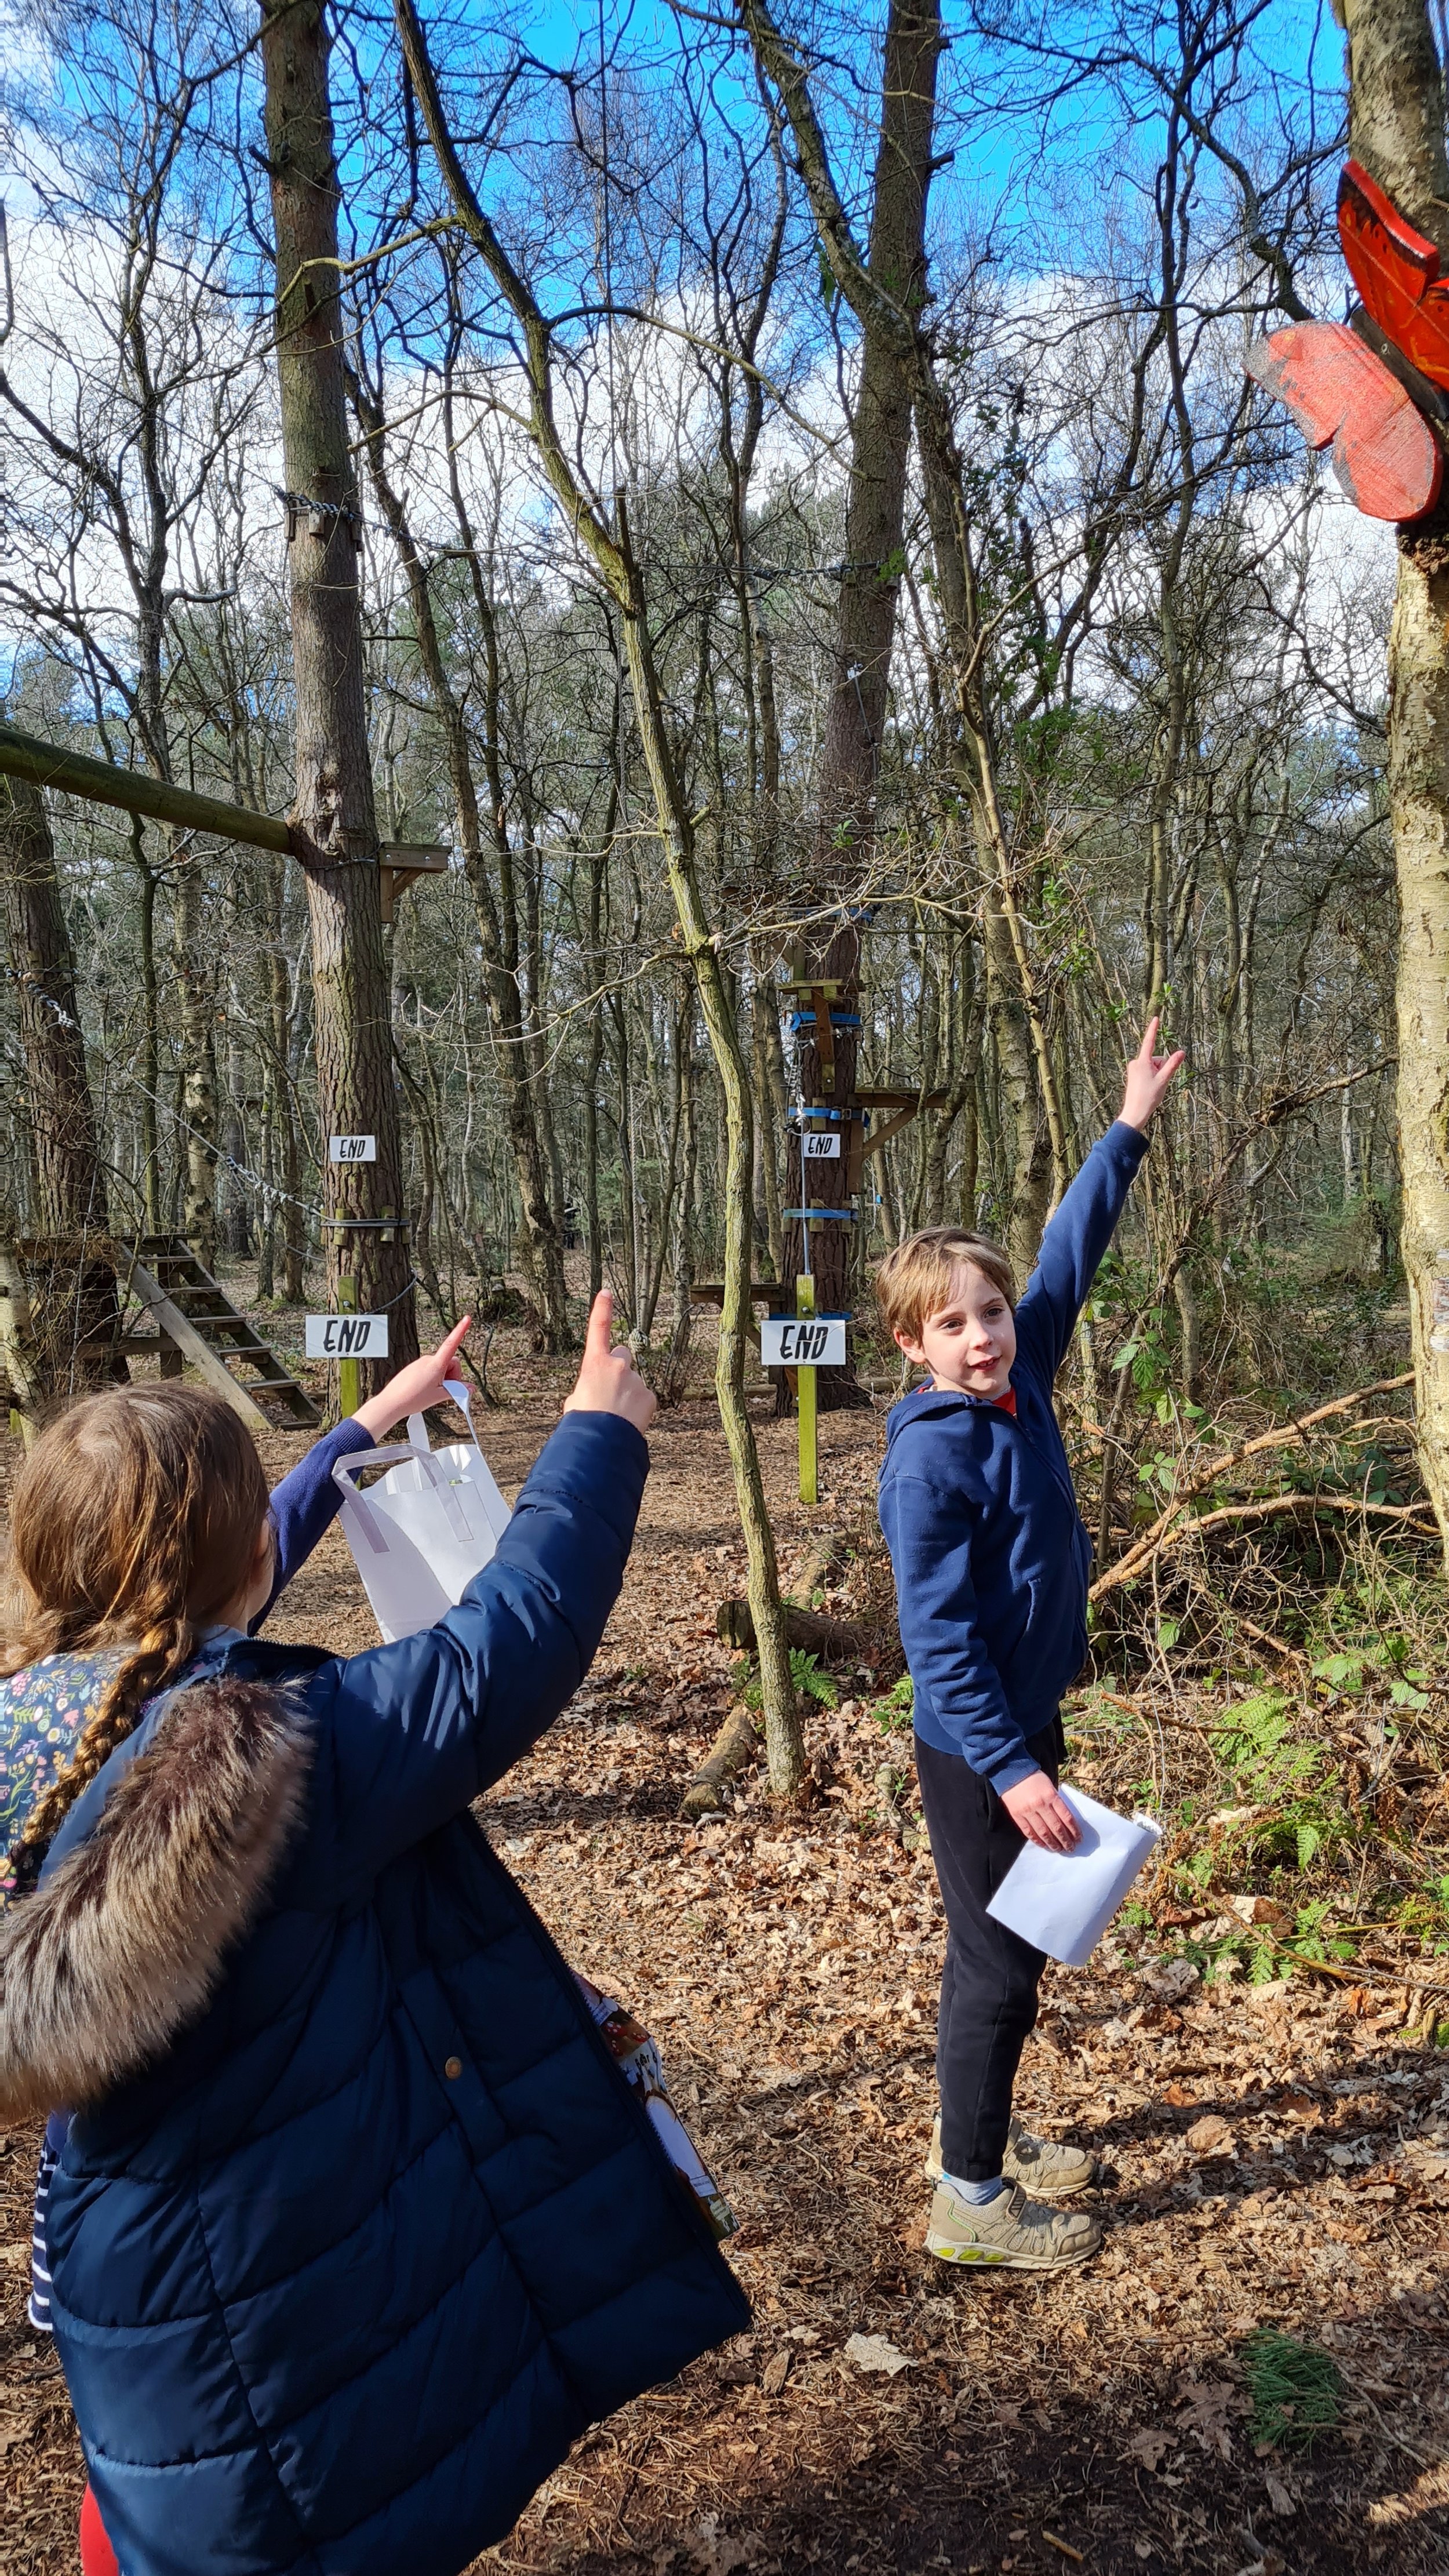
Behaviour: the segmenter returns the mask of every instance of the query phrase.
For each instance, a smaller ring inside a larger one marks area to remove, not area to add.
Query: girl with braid
[[[250,1437],[222,1398],[183,1384],[136,1384],[82,1400],[43,1431],[16,1481],[9,1567],[16,1604],[0,1654],[0,1812],[10,1849],[0,1893],[0,2121],[48,2114],[35,2300],[49,2312],[88,2463],[81,2565],[108,2576],[453,2576],[499,2538],[587,2425],[749,2323],[748,2307],[573,1976],[469,1811],[554,1719],[586,1673],[622,1580],[647,1469],[652,1395],[611,1340],[608,1294],[595,1301],[580,1376],[490,1562],[436,1627],[351,1658],[261,1641],[256,1631],[339,1507],[332,1466],[441,1398],[465,1324],[321,1441],[270,1499]]]

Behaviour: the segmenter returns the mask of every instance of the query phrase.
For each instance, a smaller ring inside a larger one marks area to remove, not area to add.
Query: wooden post
[[[796,1371],[799,1438],[800,1500],[813,1507],[817,1501],[818,1471],[817,1372],[814,1365],[800,1365]],[[814,1277],[802,1271],[795,1283],[797,1316],[809,1316],[815,1313]]]
[[[356,1357],[339,1359],[339,1408],[343,1418],[349,1418],[357,1412],[361,1401],[360,1378],[360,1363]],[[357,1278],[355,1274],[340,1274],[337,1286],[337,1305],[339,1313],[354,1314],[359,1311]]]

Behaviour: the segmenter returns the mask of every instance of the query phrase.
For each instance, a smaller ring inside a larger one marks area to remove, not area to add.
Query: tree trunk
[[[901,575],[906,481],[912,422],[912,389],[893,340],[869,309],[862,311],[861,371],[853,423],[843,571],[837,604],[833,686],[827,712],[817,786],[816,878],[823,891],[846,870],[853,880],[867,862],[874,837],[876,790]],[[936,0],[890,0],[882,67],[881,112],[867,259],[868,275],[898,306],[918,313],[925,289],[925,219],[931,173],[937,65],[943,37]],[[855,1098],[858,1032],[843,1025],[833,1035],[834,1076],[827,1087],[819,1042],[802,1036],[799,1052],[800,1099],[843,1113],[842,1156],[810,1165],[807,1189],[799,1139],[792,1140],[789,1167],[799,1206],[849,1209],[849,1114]],[[850,1310],[856,1227],[828,1220],[812,1228],[809,1249],[817,1312]],[[822,942],[808,940],[798,966],[838,985],[846,1012],[855,1006],[860,962],[860,932],[847,920]],[[849,1364],[816,1372],[821,1409],[864,1400]],[[787,1304],[803,1263],[802,1226],[794,1222],[786,1231],[783,1266]]]
[[[418,1348],[403,1218],[399,1132],[382,930],[379,850],[366,726],[360,593],[358,497],[348,438],[337,228],[338,192],[328,86],[329,42],[321,0],[263,0],[261,51],[277,289],[277,354],[283,457],[288,490],[288,553],[297,738],[295,823],[311,847],[306,871],[311,924],[315,1054],[321,1135],[359,1131],[376,1137],[376,1162],[342,1167],[323,1161],[329,1297],[343,1272],[356,1278],[358,1309],[389,1313],[390,1355],[368,1366],[369,1391]]]
[[[37,1377],[12,1391],[33,1425],[31,1404],[37,1396],[129,1374],[124,1360],[82,1347],[112,1333],[118,1321],[116,1283],[109,1256],[87,1259],[86,1238],[109,1232],[106,1184],[79,1020],[74,964],[49,826],[40,792],[21,780],[0,778],[0,882],[8,963],[17,992],[20,1034],[25,1063],[32,1159],[40,1232],[58,1240],[47,1270],[43,1313],[36,1320],[40,1329],[20,1335],[23,1294],[12,1305],[15,1331],[28,1342]],[[23,1293],[25,1278],[17,1260],[11,1286]]]
[[[193,847],[175,855],[173,941],[182,1052],[180,1154],[182,1173],[182,1229],[208,1271],[216,1267],[216,1090],[214,1076],[211,978],[207,960],[199,860]]]
[[[349,371],[353,404],[361,425],[372,481],[407,581],[419,658],[442,733],[459,846],[474,897],[490,1029],[495,1045],[522,1220],[521,1254],[527,1288],[540,1316],[544,1350],[567,1349],[569,1338],[562,1239],[551,1200],[547,1160],[535,1107],[543,1109],[547,1091],[537,1080],[524,1020],[517,954],[510,957],[485,853],[481,813],[464,709],[450,682],[433,605],[431,585],[404,503],[387,469],[383,404]],[[490,833],[495,860],[500,861],[507,899],[513,864],[497,762],[490,758]],[[496,739],[497,657],[490,649],[486,717],[490,744]],[[481,579],[473,547],[475,592]],[[492,637],[491,602],[486,633]]]
[[[1442,500],[1431,518],[1400,531],[1398,584],[1389,647],[1388,779],[1399,899],[1397,1103],[1403,1196],[1402,1253],[1410,1300],[1420,1463],[1449,1556],[1449,971],[1449,504]],[[1449,264],[1449,161],[1446,157],[1444,86],[1425,0],[1346,0],[1352,150],[1410,223],[1431,239]]]
[[[622,614],[626,663],[654,801],[663,864],[723,1093],[726,1154],[723,1296],[715,1382],[746,1548],[749,1598],[760,1644],[760,1673],[771,1786],[779,1797],[797,1796],[805,1779],[805,1751],[785,1636],[773,1535],[743,1386],[750,1323],[750,1201],[754,1131],[748,1072],[732,995],[702,894],[692,818],[666,724],[639,569],[630,546],[624,493],[616,494],[616,527],[609,528],[582,486],[555,418],[551,333],[531,289],[509,257],[475,194],[446,119],[427,46],[411,0],[394,0],[394,12],[407,69],[456,214],[520,326],[529,388],[530,436],[558,503]]]
[[[41,1230],[55,1235],[107,1231],[107,1193],[79,1020],[74,965],[48,820],[39,790],[18,779],[0,778],[0,868],[8,959],[18,998],[18,1012],[28,1091],[32,1148]]]

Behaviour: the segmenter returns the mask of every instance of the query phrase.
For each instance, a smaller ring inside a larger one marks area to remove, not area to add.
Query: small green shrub
[[[1303,2343],[1277,2329],[1259,2328],[1242,2346],[1249,2393],[1253,2402],[1253,2434],[1256,2441],[1288,2449],[1308,2449],[1319,2436],[1337,2426],[1342,2413],[1343,2381],[1335,2362],[1321,2348]]]
[[[890,1692],[873,1706],[872,1715],[877,1726],[883,1734],[908,1731],[913,1723],[913,1681],[908,1673],[901,1676]]]
[[[789,1658],[792,1682],[795,1690],[827,1708],[834,1709],[839,1705],[839,1692],[834,1682],[820,1668],[817,1656],[802,1649],[791,1649]],[[746,1656],[738,1659],[734,1668],[733,1679],[745,1705],[753,1711],[759,1711],[763,1703],[762,1685],[753,1658]]]

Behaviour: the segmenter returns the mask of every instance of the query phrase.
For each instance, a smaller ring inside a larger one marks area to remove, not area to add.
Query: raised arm
[[[625,1350],[609,1350],[611,1303],[606,1294],[595,1302],[579,1382],[524,1486],[493,1558],[436,1626],[327,1668],[311,1685],[308,1704],[318,1720],[313,1805],[319,1824],[331,1813],[340,1868],[373,1870],[462,1811],[517,1760],[565,1707],[588,1669],[621,1586],[649,1465],[643,1431],[656,1403]]]
[[[331,1816],[341,1869],[373,1871],[461,1812],[511,1767],[566,1706],[588,1669],[621,1586],[649,1461],[646,1444],[634,1425],[615,1416],[575,1413],[559,1424],[526,1483],[494,1557],[436,1626],[329,1667],[309,1685],[309,1708],[318,1725],[313,1807],[319,1826]]]
[[[1016,1309],[1018,1350],[1053,1381],[1063,1359],[1078,1317],[1120,1217],[1130,1186],[1147,1148],[1146,1129],[1185,1057],[1181,1048],[1161,1057],[1155,1051],[1160,1022],[1155,1016],[1149,1021],[1137,1053],[1127,1064],[1121,1114],[1087,1158],[1045,1229],[1037,1265]]]
[[[305,1563],[338,1512],[342,1500],[331,1471],[339,1459],[374,1446],[391,1427],[412,1412],[424,1412],[444,1400],[444,1382],[454,1369],[458,1349],[472,1322],[466,1315],[434,1350],[395,1374],[378,1394],[323,1437],[272,1492],[270,1503],[273,1549],[271,1589],[261,1610],[248,1622],[249,1633],[257,1634],[283,1589]]]

